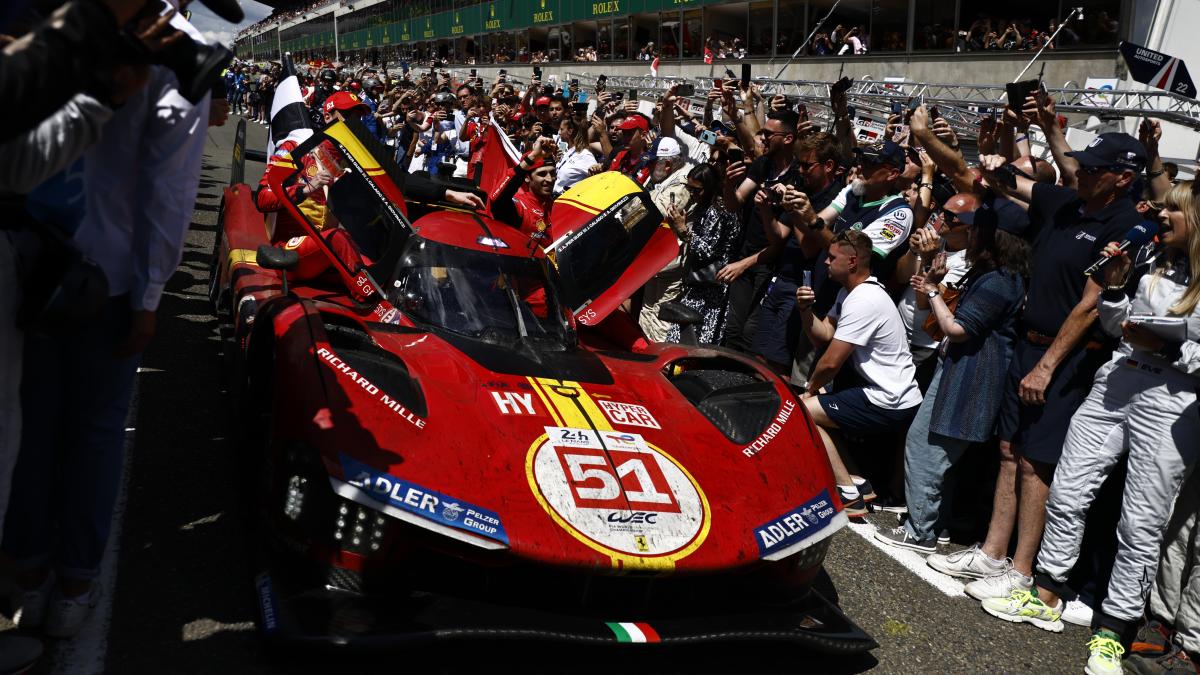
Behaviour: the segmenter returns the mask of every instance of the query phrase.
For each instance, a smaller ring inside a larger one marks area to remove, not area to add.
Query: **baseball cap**
[[[535,102],[535,107],[549,106],[552,100],[547,96],[542,96],[537,98]]]
[[[860,163],[864,162],[892,166],[899,169],[904,169],[906,162],[905,152],[898,144],[890,140],[886,140],[872,144],[856,148],[855,153]]]
[[[629,130],[640,129],[644,131],[649,131],[649,120],[643,115],[634,113],[629,115],[618,125],[618,129],[623,130]]]
[[[992,199],[985,199],[976,210],[957,214],[958,219],[969,225],[991,226],[1022,238],[1028,238],[1032,231],[1030,227],[1031,223],[1027,211],[1010,200],[999,197]]]
[[[322,106],[323,111],[328,114],[336,110],[351,112],[357,110],[357,114],[362,115],[366,114],[370,112],[370,108],[364,103],[354,94],[347,91],[337,91],[328,97],[325,101]]]
[[[656,158],[671,158],[681,156],[681,149],[678,141],[670,137],[661,137],[657,143]]]
[[[1113,167],[1135,171],[1142,171],[1146,164],[1146,152],[1142,143],[1128,134],[1120,132],[1107,132],[1099,135],[1089,143],[1087,147],[1080,151],[1070,151],[1065,154],[1075,159],[1084,167]]]

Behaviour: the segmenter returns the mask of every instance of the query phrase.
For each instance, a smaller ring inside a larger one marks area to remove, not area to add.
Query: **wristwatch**
[[[940,295],[940,291],[936,290],[931,290],[926,292],[927,297],[928,299],[932,299]]]

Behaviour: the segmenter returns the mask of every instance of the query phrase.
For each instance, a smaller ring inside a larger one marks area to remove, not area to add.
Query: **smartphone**
[[[579,80],[574,78],[570,80],[570,86],[572,90],[578,89],[579,87]]]
[[[534,78],[540,80],[542,76],[542,68],[539,66],[533,66],[533,74]]]
[[[796,106],[796,111],[802,121],[809,121],[809,112],[805,103],[800,101]]]
[[[899,101],[893,100],[890,107],[890,111],[892,115],[898,115],[902,114],[903,110],[903,104]]]
[[[477,75],[477,69],[473,68],[471,69],[470,70],[470,77],[474,79]]]
[[[730,147],[727,153],[727,156],[730,163],[743,161],[745,158],[744,150],[738,147]]]
[[[581,116],[586,115],[588,104],[582,101],[578,101],[573,104],[573,111],[576,116]]]
[[[705,130],[700,133],[699,139],[700,141],[709,145],[715,145],[717,138],[717,134],[710,130]]]
[[[838,94],[843,93],[849,89],[853,85],[853,80],[844,76],[831,86],[831,94]]]
[[[727,79],[732,80],[737,79],[737,77],[734,72],[730,69],[726,67],[725,72]]]
[[[691,83],[685,83],[676,86],[676,95],[679,96],[690,97],[695,95],[695,86]]]
[[[910,99],[909,104],[909,109],[910,111],[914,110],[923,105],[923,96],[918,96]]]
[[[605,74],[600,74],[597,79],[595,88],[597,93],[605,90],[607,77]]]
[[[619,104],[623,101],[624,93],[618,91],[612,93],[612,99],[615,103]]]
[[[715,90],[716,89],[719,91],[723,91],[724,80],[720,78],[716,78],[713,85]]]
[[[501,76],[505,76],[508,74],[507,73],[506,69],[500,69],[498,74]]]
[[[585,91],[580,90],[576,94],[576,103],[582,103],[586,102],[588,97]]]
[[[741,68],[741,85],[743,89],[749,87],[751,76],[751,63],[742,63]]]
[[[935,120],[941,117],[940,112],[937,106],[932,106],[929,110],[930,119]]]
[[[1036,79],[1010,83],[1006,83],[1006,90],[1008,107],[1015,112],[1020,113],[1024,105],[1026,98],[1039,89],[1040,81]]]
[[[628,89],[628,99],[632,101],[638,100],[638,91],[635,89]]]

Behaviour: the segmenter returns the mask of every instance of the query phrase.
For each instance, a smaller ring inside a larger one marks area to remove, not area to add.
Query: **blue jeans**
[[[910,536],[922,542],[934,541],[938,533],[941,507],[944,497],[948,496],[952,486],[947,485],[946,474],[960,458],[972,442],[940,435],[929,430],[932,414],[942,372],[940,361],[928,390],[907,434],[905,456],[905,490],[909,516],[906,527]]]
[[[122,474],[126,421],[140,355],[124,359],[113,356],[114,349],[128,334],[131,314],[128,295],[111,298],[93,325],[79,334],[53,339],[27,336],[22,397],[24,429],[4,531],[3,548],[23,570],[54,566],[62,579],[89,580],[97,576],[110,531],[112,513]]]

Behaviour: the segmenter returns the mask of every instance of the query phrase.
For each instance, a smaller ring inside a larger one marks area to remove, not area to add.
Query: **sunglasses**
[[[787,135],[783,132],[774,132],[764,128],[760,128],[756,134],[764,137],[764,141],[768,141],[775,135]]]
[[[685,188],[689,194],[693,195],[697,195],[703,193],[704,189],[703,187],[696,187],[689,185],[685,185]]]

